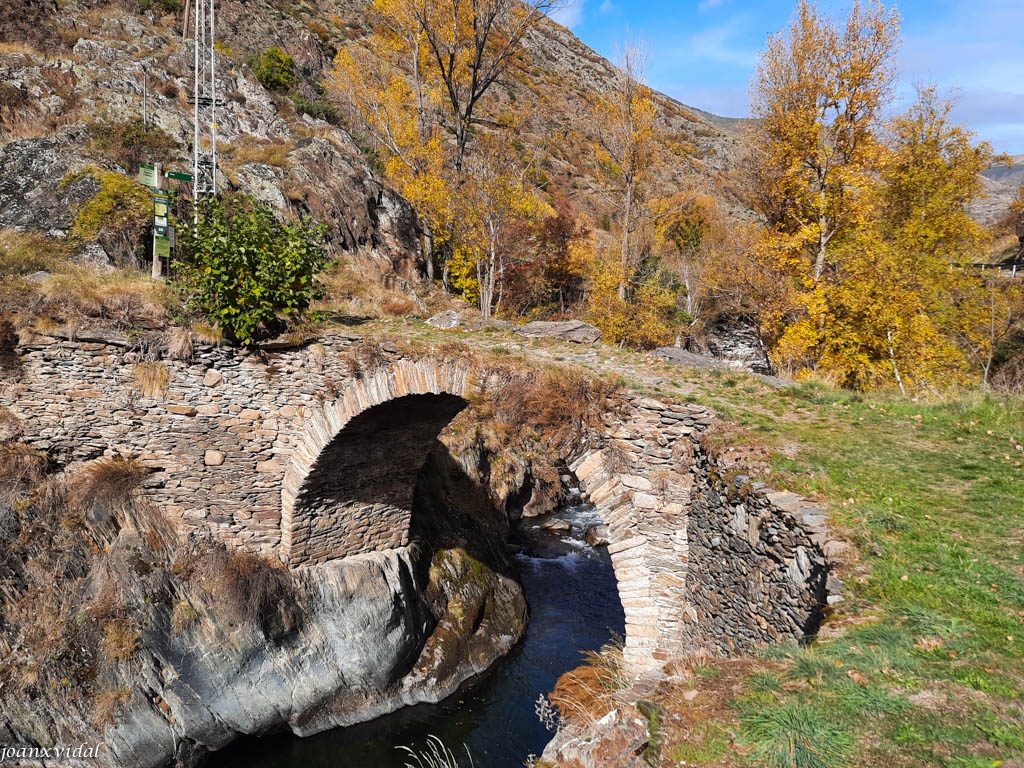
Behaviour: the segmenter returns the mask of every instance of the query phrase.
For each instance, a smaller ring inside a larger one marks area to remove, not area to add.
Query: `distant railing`
[[[1024,254],[1010,260],[1006,260],[995,264],[989,263],[966,263],[950,262],[950,268],[973,269],[983,271],[996,271],[999,276],[1010,278],[1024,278]]]

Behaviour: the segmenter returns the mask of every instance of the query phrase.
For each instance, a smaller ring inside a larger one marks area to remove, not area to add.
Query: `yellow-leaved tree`
[[[649,203],[653,195],[653,180],[656,164],[657,138],[655,128],[656,110],[650,89],[643,82],[646,56],[642,46],[628,42],[620,56],[612,88],[598,94],[594,112],[596,136],[595,156],[602,185],[596,190],[603,195],[613,213],[612,218],[619,237],[619,282],[617,290],[620,299],[627,300],[628,282],[643,253],[637,240],[638,231],[650,220]]]
[[[504,272],[514,250],[522,246],[518,239],[541,219],[554,215],[554,210],[541,199],[528,177],[529,165],[511,147],[510,136],[493,133],[480,138],[476,150],[466,156],[464,177],[454,204],[457,212],[454,232],[461,251],[463,267],[475,277],[475,285],[471,289],[477,300],[484,320],[490,319],[492,312],[500,308]]]
[[[802,277],[809,288],[820,281],[833,264],[828,246],[862,217],[862,189],[871,182],[878,158],[882,111],[892,96],[893,59],[899,40],[899,16],[876,0],[855,1],[843,26],[819,15],[813,3],[800,0],[788,31],[771,37],[761,58],[751,92],[757,154],[754,202],[771,233],[765,251],[779,272]]]
[[[987,233],[968,215],[968,205],[981,192],[980,174],[993,160],[991,148],[951,121],[951,104],[930,87],[919,88],[917,101],[906,112],[886,121],[880,115],[891,88],[891,58],[898,41],[898,19],[881,4],[855,5],[843,28],[820,18],[812,5],[801,1],[788,34],[771,40],[754,87],[756,112],[761,119],[754,188],[766,229],[756,251],[762,265],[786,286],[765,313],[778,365],[793,374],[814,376],[857,389],[897,387],[902,391],[935,391],[971,381],[993,357],[993,312],[1001,322],[1004,312],[978,275],[952,266],[987,259]]]
[[[524,38],[561,0],[374,0],[372,17],[373,33],[359,45],[351,45],[337,55],[330,82],[333,91],[349,105],[354,121],[382,154],[388,179],[414,205],[424,229],[424,254],[429,277],[433,278],[433,264],[438,251],[447,283],[449,260],[454,257],[462,267],[467,258],[475,264],[476,242],[457,242],[458,232],[478,231],[466,221],[455,221],[463,212],[480,209],[481,183],[466,174],[467,164],[485,162],[471,158],[474,153],[486,153],[494,144],[475,140],[489,129],[480,116],[490,90],[522,60]],[[481,296],[476,285],[468,287],[468,292]],[[482,294],[493,293],[484,285]],[[492,274],[488,266],[480,274]],[[500,269],[493,276],[500,282]]]

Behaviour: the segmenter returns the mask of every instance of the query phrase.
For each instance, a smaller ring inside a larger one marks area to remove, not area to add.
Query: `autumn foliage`
[[[764,299],[761,316],[782,370],[800,376],[813,376],[858,389],[897,387],[904,391],[937,391],[976,380],[986,369],[999,334],[1015,308],[975,274],[953,266],[986,261],[987,233],[968,215],[967,206],[981,192],[980,174],[993,160],[991,148],[951,120],[951,104],[932,87],[919,87],[916,101],[907,111],[887,119],[884,112],[893,92],[893,58],[899,42],[899,17],[878,2],[855,3],[843,25],[821,17],[813,5],[801,0],[788,31],[768,41],[753,89],[756,155],[753,201],[766,226],[755,250],[756,258],[777,285]]]

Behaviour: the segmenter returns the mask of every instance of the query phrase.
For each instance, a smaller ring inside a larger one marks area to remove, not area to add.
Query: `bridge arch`
[[[593,503],[608,528],[609,550],[626,622],[624,661],[628,673],[658,668],[666,659],[699,647],[727,655],[786,637],[802,638],[810,618],[825,598],[827,567],[822,548],[827,537],[820,508],[783,493],[782,504],[765,494],[743,492],[740,499],[712,472],[699,440],[715,416],[702,406],[667,403],[628,393],[616,406],[616,417],[594,433],[569,464],[587,501]],[[334,402],[327,403],[310,418],[283,477],[281,557],[293,568],[363,553],[407,546],[416,481],[439,434],[478,391],[480,372],[469,363],[401,360],[350,384]]]
[[[468,364],[402,360],[353,383],[312,417],[285,473],[282,494],[282,559],[294,568],[366,552],[408,545],[415,481],[439,433],[468,404],[467,400],[476,390],[474,371]],[[626,620],[625,661],[631,670],[651,665],[666,647],[678,644],[685,609],[687,492],[690,485],[688,440],[679,441],[682,451],[656,447],[669,434],[673,443],[688,430],[679,421],[653,422],[649,411],[633,407],[625,429],[633,433],[631,442],[595,434],[594,447],[578,456],[571,466],[589,500],[596,505],[609,530],[609,549]],[[652,469],[668,477],[655,482],[650,479]],[[682,467],[683,474],[665,472],[668,466]],[[655,443],[655,456],[647,455],[648,443]]]
[[[293,566],[315,564],[368,551],[392,549],[407,544],[415,483],[431,446],[447,424],[465,408],[475,387],[472,367],[464,363],[401,360],[347,386],[336,401],[327,403],[311,417],[283,477],[281,559]]]

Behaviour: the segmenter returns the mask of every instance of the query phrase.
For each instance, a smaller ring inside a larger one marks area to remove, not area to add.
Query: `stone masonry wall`
[[[831,558],[840,552],[841,544],[832,540],[826,525],[824,507],[790,493],[774,492],[740,474],[730,482],[720,477],[713,461],[701,450],[697,460],[702,480],[694,490],[689,521],[690,562],[686,636],[685,645],[727,655],[749,651],[780,640],[803,640],[814,634],[826,607],[842,600],[840,582],[831,572]]]
[[[143,396],[135,380],[144,356],[125,338],[105,335],[102,339],[86,337],[74,341],[53,336],[38,337],[20,347],[21,374],[18,380],[3,382],[0,402],[24,423],[23,441],[50,453],[63,465],[87,461],[106,455],[134,456],[153,471],[146,484],[148,496],[185,530],[207,528],[227,542],[273,555],[281,545],[281,490],[288,457],[304,437],[314,412],[321,408],[326,393],[336,392],[351,376],[344,352],[356,340],[339,335],[310,347],[273,354],[269,363],[242,349],[200,348],[191,361],[162,360],[168,372],[167,392],[153,397]]]

